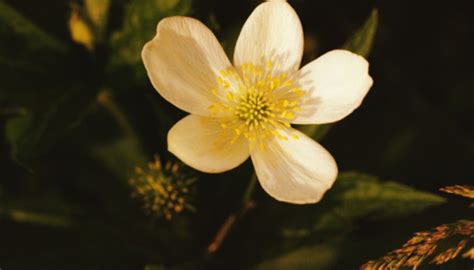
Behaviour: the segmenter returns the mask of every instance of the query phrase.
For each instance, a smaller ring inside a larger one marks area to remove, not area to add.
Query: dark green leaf
[[[413,214],[422,211],[428,207],[440,204],[446,201],[442,197],[426,192],[420,191],[410,187],[394,182],[383,182],[375,177],[369,175],[352,172],[340,174],[334,186],[326,195],[322,202],[316,205],[312,205],[296,208],[292,206],[285,206],[280,208],[279,215],[285,215],[294,216],[294,218],[286,218],[281,224],[281,235],[287,238],[302,238],[310,236],[312,233],[331,232],[336,232],[340,233],[348,230],[361,219],[392,219]]]
[[[78,125],[87,112],[91,107],[91,103],[95,96],[95,92],[85,91],[81,88],[77,88],[68,90],[58,97],[52,96],[50,100],[46,99],[39,103],[32,105],[25,116],[21,116],[8,121],[6,127],[6,137],[11,146],[13,158],[27,166],[31,161],[45,153],[52,146],[56,144],[69,132]]]
[[[353,36],[343,45],[343,48],[349,50],[362,56],[367,57],[371,51],[378,24],[378,9],[373,9],[369,17],[361,28],[355,32]]]
[[[321,140],[329,131],[333,125],[331,124],[323,124],[321,125],[303,125],[299,127],[300,132],[301,131],[312,138],[317,141]]]
[[[166,16],[184,15],[189,14],[191,7],[191,0],[144,0],[142,1],[130,1],[125,10],[125,14],[122,29],[114,33],[110,42],[113,51],[109,68],[112,70],[128,67],[132,68],[137,80],[146,82],[146,74],[141,59],[141,51],[146,42],[152,39],[155,34],[157,23]]]
[[[163,266],[155,265],[146,265],[144,269],[145,270],[165,270],[167,269]]]
[[[69,86],[79,75],[83,81],[87,76],[82,72],[76,72],[77,63],[72,60],[68,47],[56,38],[41,29],[4,2],[0,0],[0,39],[8,40],[9,46],[0,47],[0,71],[3,79],[0,94],[0,100],[9,107],[20,108],[22,112],[21,116],[8,121],[6,127],[6,137],[11,149],[13,158],[28,167],[30,161],[42,154],[51,146],[57,143],[59,139],[77,123],[95,95],[94,88],[86,87],[82,83],[73,87]]]
[[[130,173],[136,166],[143,166],[147,161],[146,156],[143,152],[140,145],[136,139],[136,138],[129,135],[124,135],[124,136],[113,141],[95,146],[92,150],[92,155],[99,160],[112,172],[119,178],[126,181]]]
[[[0,101],[10,104],[10,99],[23,100],[29,96],[24,92],[33,88],[37,88],[39,83],[52,82],[55,77],[53,74],[58,70],[66,71],[62,65],[64,56],[68,50],[67,46],[41,29],[4,2],[0,0],[0,40],[4,41],[7,46],[0,46],[0,72],[2,75],[2,84],[0,94]]]
[[[0,28],[0,33],[7,31],[12,32],[16,34],[25,38],[25,42],[31,50],[47,49],[55,51],[65,51],[67,47],[54,37],[45,32],[19,13],[4,2],[0,0],[0,25],[2,25]]]
[[[260,270],[283,270],[290,269],[294,270],[313,269],[328,269],[327,267],[331,265],[337,258],[337,247],[334,245],[327,245],[322,244],[318,245],[310,246],[296,249],[272,259],[266,261],[251,269]]]
[[[333,188],[329,191],[324,200],[322,206],[325,208],[317,218],[313,228],[318,231],[327,230],[336,230],[347,226],[362,218],[377,219],[393,219],[398,217],[405,216],[419,212],[429,207],[443,203],[445,199],[437,195],[415,189],[396,182],[386,181],[381,181],[376,177],[364,174],[353,172],[340,173]]]
[[[248,236],[248,238],[261,237],[268,239],[265,243],[258,244],[257,249],[262,250],[261,254],[254,255],[270,260],[269,267],[276,267],[280,260],[284,262],[288,261],[292,263],[287,269],[331,269],[330,265],[332,256],[338,256],[339,247],[337,243],[342,243],[349,233],[353,232],[361,223],[370,220],[393,220],[420,212],[428,207],[437,205],[444,202],[443,198],[427,192],[420,191],[399,183],[381,181],[376,177],[364,174],[352,172],[340,174],[334,185],[328,192],[320,203],[311,205],[291,205],[278,203],[269,200],[259,207],[257,216],[252,222],[252,231],[258,232],[258,236]],[[320,251],[314,251],[314,257],[320,252],[328,252],[331,256],[319,262],[312,261],[308,253],[314,248]],[[271,227],[267,222],[271,220]],[[265,261],[262,265],[266,265]]]
[[[59,198],[54,196],[54,194],[49,194],[49,196],[39,199],[27,199],[15,201],[5,201],[0,204],[0,217],[3,219],[11,220],[17,223],[26,223],[54,227],[67,227],[72,224],[71,213],[71,207],[66,205],[64,201]]]
[[[121,136],[113,140],[97,145],[92,148],[92,155],[99,160],[112,172],[120,179],[127,180],[130,172],[137,166],[143,166],[148,162],[139,139],[137,135],[127,118],[108,91],[102,91],[99,95],[99,104],[105,108],[115,121],[121,130]]]

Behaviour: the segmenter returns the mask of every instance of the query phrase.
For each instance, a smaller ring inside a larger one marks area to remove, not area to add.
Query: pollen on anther
[[[241,136],[245,138],[249,141],[256,141],[261,142],[273,136],[285,141],[289,138],[282,135],[281,130],[291,128],[290,121],[295,118],[297,113],[301,109],[298,106],[300,102],[299,98],[306,93],[290,79],[286,73],[277,73],[280,63],[275,63],[270,60],[265,61],[263,65],[256,65],[249,63],[244,64],[238,67],[239,73],[230,68],[220,71],[216,77],[217,85],[217,89],[222,88],[226,89],[225,94],[217,92],[216,88],[211,89],[214,95],[219,97],[218,101],[208,108],[212,111],[216,111],[228,113],[229,117],[225,122],[221,122],[220,126],[225,129],[230,128],[231,133],[225,132],[223,136],[229,136],[228,140],[232,142]]]
[[[155,157],[146,167],[137,167],[131,179],[129,179],[129,183],[132,190],[132,197],[136,198],[141,200],[146,213],[157,217],[163,217],[168,220],[178,213],[182,211],[186,208],[192,210],[193,208],[190,203],[189,191],[196,179],[185,172],[184,167],[180,164],[172,162],[168,162],[163,167],[159,158]]]

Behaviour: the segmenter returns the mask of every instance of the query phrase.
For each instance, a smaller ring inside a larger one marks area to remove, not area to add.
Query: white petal
[[[213,96],[211,89],[216,87],[217,72],[232,66],[217,39],[206,26],[197,20],[187,17],[170,17],[162,20],[158,23],[156,36],[143,47],[142,58],[151,81],[156,90],[167,100],[182,110],[195,114],[205,116],[211,115],[208,107],[217,99]]]
[[[260,4],[252,13],[245,23],[238,38],[234,54],[234,63],[237,68],[243,64],[250,63],[255,65],[266,66],[270,59],[279,71],[290,74],[298,69],[301,62],[303,51],[303,32],[301,23],[296,13],[290,5],[284,1],[273,1]]]
[[[290,138],[286,141],[275,138],[267,144],[265,149],[256,149],[251,155],[252,160],[259,180],[261,185],[266,192],[276,199],[280,201],[298,204],[313,203],[320,201],[323,195],[333,184],[337,176],[338,171],[336,163],[332,156],[319,144],[299,131],[291,130],[291,132],[299,137],[298,139]]]
[[[189,115],[175,124],[170,130],[168,134],[168,150],[175,155],[186,164],[198,170],[209,173],[217,173],[226,171],[235,168],[246,160],[249,156],[248,145],[246,139],[241,139],[231,143],[229,138],[226,134],[225,130],[221,127],[218,119],[209,118],[193,115]]]
[[[347,116],[359,106],[373,84],[373,80],[368,73],[368,63],[363,57],[344,50],[333,50],[323,55],[306,65],[298,72],[297,79],[302,89],[307,92],[302,98],[302,103],[301,110],[292,122],[296,124],[318,124],[334,122],[339,120]]]

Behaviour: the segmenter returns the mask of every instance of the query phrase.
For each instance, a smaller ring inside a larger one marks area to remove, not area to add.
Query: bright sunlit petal
[[[264,2],[256,8],[247,20],[242,29],[236,44],[234,55],[234,63],[236,67],[240,66],[247,63],[251,63],[257,66],[265,66],[269,64],[273,65],[275,69],[285,73],[290,73],[297,70],[301,62],[303,51],[303,30],[299,18],[296,13],[290,5],[283,1]]]
[[[345,117],[357,108],[365,97],[373,82],[368,73],[368,63],[363,57],[344,50],[332,50],[306,65],[298,72],[298,82],[300,86],[306,93],[302,98],[300,105],[302,109],[291,123],[300,124],[318,124],[334,122],[339,120]]]
[[[288,141],[275,138],[268,142],[265,149],[256,149],[251,155],[252,160],[259,180],[261,185],[266,192],[276,199],[280,201],[298,204],[313,203],[320,201],[323,195],[332,185],[336,178],[338,170],[336,163],[332,156],[320,145],[299,131],[291,130],[291,133],[297,136],[297,139],[289,137]]]
[[[189,115],[178,122],[172,127],[168,134],[168,150],[188,165],[200,171],[211,173],[217,173],[226,171],[235,168],[246,160],[249,156],[248,146],[246,140],[241,137],[231,142],[231,138],[225,135],[220,126],[221,122],[216,119],[201,117],[193,115]]]
[[[232,66],[218,41],[209,29],[199,21],[188,17],[170,17],[160,21],[157,27],[157,33],[153,40],[147,43],[142,52],[142,57],[149,77],[156,90],[167,100],[182,110],[198,115],[207,116],[212,113],[207,108],[217,99],[210,90],[215,87],[217,74],[221,70]]]

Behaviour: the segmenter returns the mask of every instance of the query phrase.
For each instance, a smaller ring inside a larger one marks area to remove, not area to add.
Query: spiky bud
[[[193,189],[193,184],[197,179],[189,174],[182,163],[168,161],[163,165],[159,157],[155,155],[155,159],[150,162],[145,168],[136,167],[133,176],[130,178],[129,183],[132,189],[132,197],[142,200],[144,210],[147,214],[152,215],[170,220],[174,216],[182,212],[186,209],[191,210],[195,208],[191,205]]]

